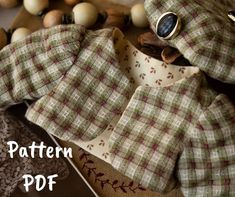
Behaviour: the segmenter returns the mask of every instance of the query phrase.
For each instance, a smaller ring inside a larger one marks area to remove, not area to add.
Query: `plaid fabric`
[[[114,48],[114,42],[112,39],[113,29],[96,31],[97,32],[88,31],[83,27],[76,25],[61,25],[49,29],[36,32],[22,41],[9,45],[0,52],[0,97],[0,108],[20,102],[26,99],[34,100],[39,97],[40,99],[30,106],[26,114],[26,118],[31,121],[40,126],[52,134],[64,140],[75,141],[78,139],[86,140],[90,140],[101,134],[116,115],[121,113],[127,102],[130,94],[132,94],[132,86],[128,79],[120,69],[116,56],[116,52]]]
[[[81,139],[85,141],[94,139],[103,132],[115,116],[122,113],[129,98],[132,93],[132,86],[129,80],[120,69],[118,63],[114,46],[114,42],[112,38],[113,29],[103,29],[105,30],[93,31],[86,31],[85,35],[80,47],[83,48],[77,54],[72,66],[53,89],[50,93],[42,97],[34,104],[30,106],[26,114],[26,118],[45,129],[47,131],[63,140],[74,141]]]
[[[158,18],[164,13],[168,11],[175,12],[182,20],[182,27],[179,35],[172,39],[168,40],[169,44],[179,49],[186,59],[190,61],[192,65],[198,66],[202,70],[212,77],[221,81],[234,84],[235,82],[235,27],[233,22],[227,17],[227,12],[235,7],[234,1],[216,0],[204,0],[206,1],[198,0],[145,0],[145,6],[146,12],[152,28],[154,32],[158,31],[155,29]]]
[[[234,134],[235,126],[235,109],[225,95],[219,95],[208,87],[203,75],[200,71],[199,73],[167,87],[156,88],[150,87],[139,87],[135,92],[123,114],[116,126],[110,138],[111,158],[112,165],[119,171],[143,185],[159,192],[167,192],[176,186],[175,176],[179,180],[184,196],[235,196],[235,138]]]
[[[34,33],[22,41],[10,44],[0,51],[0,97],[1,95],[0,104],[0,108],[3,107],[20,102],[25,99],[36,99],[50,92],[69,68],[71,67],[76,59],[80,46],[80,42],[83,38],[84,28],[71,26],[59,26],[48,30],[41,30]]]

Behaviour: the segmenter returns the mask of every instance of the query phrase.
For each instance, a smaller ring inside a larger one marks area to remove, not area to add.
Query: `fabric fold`
[[[85,32],[85,27],[69,25],[67,26],[57,26],[53,28],[41,30],[36,32],[22,40],[11,44],[7,46],[0,51],[0,97],[1,95],[0,104],[0,108],[5,108],[15,104],[20,103],[27,99],[34,100],[48,94],[60,80],[66,72],[73,64],[77,57],[77,54],[80,49],[80,43]]]
[[[180,183],[185,196],[232,196],[235,192],[231,185],[226,182],[227,179],[231,183],[235,182],[235,177],[232,172],[235,168],[234,163],[234,155],[231,151],[235,148],[234,139],[234,129],[235,127],[233,113],[235,109],[226,96],[218,93],[209,88],[203,73],[200,72],[168,86],[156,88],[150,87],[139,87],[135,92],[124,112],[113,131],[109,141],[111,156],[111,163],[114,168],[136,181],[153,190],[163,193],[170,192],[177,184],[177,179]],[[220,169],[224,172],[224,176],[215,176]],[[221,143],[222,140],[224,144],[223,147],[218,148],[214,143]],[[201,190],[201,185],[203,182],[205,187]],[[210,168],[214,165],[217,165],[215,169]],[[215,187],[217,192],[213,192]]]
[[[113,29],[102,29],[104,30],[92,31],[87,30],[87,31],[81,44],[82,50],[77,54],[78,58],[74,64],[66,73],[59,83],[55,86],[51,92],[40,99],[30,106],[26,114],[27,119],[43,128],[47,131],[63,140],[74,141],[81,140],[88,141],[94,139],[104,131],[116,115],[120,115],[124,109],[129,98],[134,90],[129,78],[122,72],[119,64],[114,46],[113,33]]]

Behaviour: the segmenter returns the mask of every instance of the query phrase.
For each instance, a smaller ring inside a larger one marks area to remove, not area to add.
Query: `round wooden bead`
[[[44,16],[43,21],[43,25],[46,29],[47,28],[61,24],[62,24],[62,18],[64,14],[64,12],[60,10],[53,10],[51,11],[50,11]]]
[[[90,27],[96,23],[98,16],[98,12],[95,6],[90,3],[89,3],[83,2],[85,3],[80,3],[76,5],[73,9],[75,25],[76,24],[82,25],[88,28],[89,27]]]
[[[134,5],[131,9],[131,17],[133,25],[137,27],[143,28],[148,27],[149,24],[143,4],[138,4]]]
[[[26,10],[33,15],[37,15],[39,14],[49,6],[49,1],[47,0],[24,0],[24,2],[23,3]]]
[[[21,27],[22,28],[17,28],[13,33],[11,39],[11,43],[22,39],[26,37],[27,36],[33,32],[27,28]]]
[[[0,50],[5,46],[7,45],[7,35],[4,29],[2,28],[0,28]]]
[[[70,6],[73,6],[79,3],[80,3],[81,0],[64,0],[65,3]]]
[[[14,7],[18,4],[18,0],[0,0],[0,7],[6,8],[10,8]]]

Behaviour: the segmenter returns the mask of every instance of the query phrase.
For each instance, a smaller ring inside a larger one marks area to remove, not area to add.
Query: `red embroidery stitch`
[[[95,182],[101,183],[100,184],[101,188],[103,189],[105,185],[110,185],[116,193],[118,190],[124,192],[122,193],[127,193],[129,189],[132,193],[136,193],[137,190],[146,191],[146,189],[139,184],[136,184],[132,181],[128,182],[130,183],[125,183],[123,180],[121,184],[119,180],[110,181],[112,180],[110,180],[105,178],[105,174],[101,172],[97,172],[97,168],[93,166],[96,165],[93,163],[95,162],[90,159],[89,158],[90,154],[85,152],[84,150],[80,148],[79,150],[81,153],[80,157],[79,157],[81,162],[83,159],[84,161],[82,168],[82,169],[86,169],[87,173],[87,176],[90,177],[92,173],[95,177]]]

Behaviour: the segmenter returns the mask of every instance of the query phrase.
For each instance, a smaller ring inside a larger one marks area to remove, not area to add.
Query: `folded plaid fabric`
[[[164,13],[169,11],[174,12],[182,19],[182,27],[180,33],[175,38],[168,40],[168,43],[174,47],[178,48],[185,58],[189,60],[192,65],[197,66],[211,77],[224,82],[235,84],[235,27],[233,22],[228,18],[227,14],[230,9],[234,9],[235,5],[234,1],[216,0],[205,0],[207,1],[199,0],[145,0],[145,6],[146,12],[152,28],[155,33],[156,31],[156,24],[159,17]]]
[[[0,53],[0,93],[1,97],[0,102],[0,108],[20,102],[24,99],[34,99],[39,98],[43,95],[48,94],[65,73],[73,64],[76,59],[80,46],[80,41],[82,40],[85,29],[81,27],[75,28],[71,26],[57,27],[51,29],[50,31],[46,30],[37,31],[30,36],[23,40],[6,46]]]
[[[19,184],[23,182],[22,176],[26,174],[36,175],[40,174],[46,176],[54,174],[58,174],[58,179],[63,179],[67,177],[69,173],[69,171],[63,159],[53,158],[41,158],[37,157],[33,158],[22,158],[18,155],[14,155],[14,158],[10,158],[8,153],[9,149],[7,142],[12,141],[16,141],[20,147],[21,146],[26,147],[32,145],[33,140],[38,146],[41,141],[37,136],[32,133],[28,127],[16,118],[12,116],[9,112],[0,112],[0,197],[7,197],[11,195],[15,190]],[[36,150],[35,154],[36,156],[40,153]]]
[[[21,102],[25,99],[31,99],[41,98],[30,106],[26,114],[27,119],[43,128],[54,135],[64,140],[75,141],[78,139],[87,140],[93,139],[103,132],[104,130],[116,115],[120,114],[133,90],[130,81],[121,70],[116,55],[113,37],[113,29],[108,29],[97,31],[89,31],[78,25],[73,25],[63,26],[64,25],[47,30],[43,30],[36,32],[24,40],[8,46],[0,52],[0,74],[1,78],[0,83],[0,97],[0,107],[6,106],[14,103]]]
[[[110,138],[111,162],[114,168],[147,187],[160,192],[167,192],[176,186],[175,177],[179,182],[182,190],[185,196],[235,196],[235,190],[234,186],[235,182],[235,108],[225,95],[219,94],[210,89],[202,73],[200,72],[169,86],[156,88],[152,87],[140,87],[136,90],[122,116],[116,126]]]

